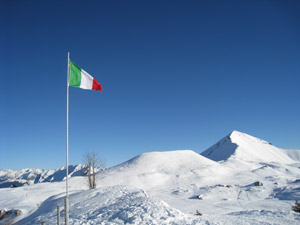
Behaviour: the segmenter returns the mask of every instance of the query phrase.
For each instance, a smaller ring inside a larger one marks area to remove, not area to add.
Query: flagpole
[[[68,182],[68,150],[69,146],[68,139],[68,134],[69,116],[69,86],[70,68],[70,54],[68,51],[68,57],[67,74],[67,97],[66,118],[66,190],[65,207],[65,224],[68,225],[69,217],[69,203]]]

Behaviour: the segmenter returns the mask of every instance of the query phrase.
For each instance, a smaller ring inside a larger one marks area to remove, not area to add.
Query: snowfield
[[[190,224],[194,219],[178,210],[172,208],[162,201],[149,196],[145,191],[133,187],[125,186],[111,186],[113,187],[101,188],[94,190],[83,191],[75,193],[70,196],[70,206],[72,213],[70,220],[70,224],[122,224],[126,223],[143,224]],[[21,221],[24,224],[40,224],[46,217],[49,224],[56,224],[56,206],[63,204],[63,198],[59,195],[47,199],[34,214]]]
[[[300,200],[300,151],[280,149],[265,141],[240,132],[234,131],[207,150],[200,154],[190,150],[145,153],[119,165],[100,172],[98,178],[98,188],[94,190],[87,190],[86,178],[81,176],[71,177],[69,181],[70,197],[70,224],[215,224],[300,224],[300,214],[290,210],[296,200]],[[40,224],[44,221],[48,224],[56,224],[56,206],[61,206],[61,225],[64,219],[63,201],[65,194],[65,183],[61,177],[59,182],[45,182],[14,188],[0,188],[0,209],[22,209],[22,214],[14,219],[19,224]],[[1,177],[5,177],[5,170],[0,170]],[[0,224],[5,224],[1,219]],[[199,211],[200,215],[196,215]]]

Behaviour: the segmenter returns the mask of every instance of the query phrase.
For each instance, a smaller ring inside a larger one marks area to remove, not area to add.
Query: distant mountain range
[[[66,169],[67,168],[63,167],[58,169],[52,170],[30,169],[23,169],[19,171],[16,171],[5,169],[0,170],[0,188],[14,187],[18,187],[20,186],[46,182],[56,182],[65,180],[66,176]],[[70,165],[68,169],[70,178],[71,177],[78,176],[84,176],[85,166],[80,164],[75,166],[71,165]]]

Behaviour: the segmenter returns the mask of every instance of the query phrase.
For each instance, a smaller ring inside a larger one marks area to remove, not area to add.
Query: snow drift
[[[87,224],[166,224],[190,224],[194,220],[193,216],[186,215],[178,210],[172,208],[160,200],[149,196],[145,191],[133,187],[123,186],[114,186],[112,187],[102,188],[74,193],[70,197],[70,209],[71,215],[69,223],[76,225]],[[63,199],[60,195],[51,197],[45,201],[37,211],[25,219],[18,222],[21,224],[28,225],[41,224],[41,222],[46,221],[46,224],[56,224],[56,205],[63,205]]]

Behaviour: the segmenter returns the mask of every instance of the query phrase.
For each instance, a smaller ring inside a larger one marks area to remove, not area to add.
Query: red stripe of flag
[[[93,82],[92,90],[100,90],[98,91],[102,92],[102,87],[98,81],[97,81],[94,77]]]

